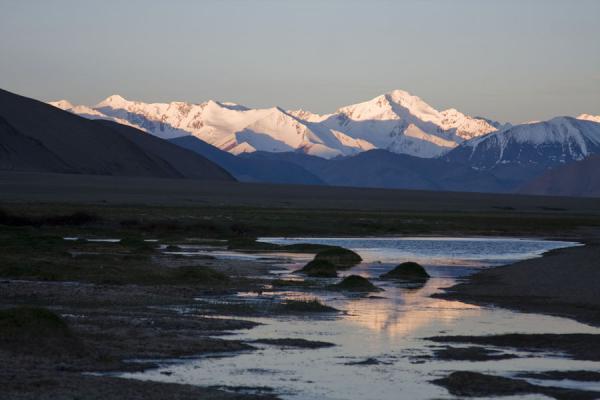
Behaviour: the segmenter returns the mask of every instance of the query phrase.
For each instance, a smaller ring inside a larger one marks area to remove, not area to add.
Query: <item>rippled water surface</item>
[[[310,318],[293,317],[277,318],[248,318],[264,324],[251,330],[233,333],[232,338],[247,340],[263,338],[299,338],[331,342],[335,347],[320,349],[282,349],[264,345],[257,351],[220,357],[206,357],[169,364],[158,370],[122,375],[126,377],[203,385],[246,386],[266,386],[274,388],[284,399],[413,399],[452,398],[446,390],[429,383],[432,379],[447,375],[448,371],[469,370],[489,371],[508,376],[515,372],[557,369],[579,369],[600,370],[600,363],[572,361],[541,354],[528,354],[527,358],[482,362],[444,362],[427,359],[434,344],[423,339],[435,335],[468,335],[522,332],[527,333],[600,333],[598,329],[565,319],[469,305],[459,302],[435,299],[429,296],[475,270],[538,256],[548,250],[576,245],[572,243],[529,239],[455,238],[264,238],[260,240],[279,244],[312,243],[338,245],[355,250],[365,261],[348,272],[369,277],[384,290],[375,297],[352,297],[339,293],[324,292],[310,293],[344,313],[334,317]],[[379,275],[401,262],[410,260],[422,263],[433,277],[423,287],[403,288],[393,283],[377,280]],[[292,272],[304,264],[311,256],[297,255],[287,262],[276,265],[281,275],[295,277]],[[257,294],[241,293],[237,296],[251,301],[259,297],[271,296],[282,298],[306,297],[306,293],[290,291]],[[374,357],[380,362],[376,365],[350,365]],[[235,253],[227,252],[222,257],[236,257]],[[598,390],[590,383],[586,388]]]

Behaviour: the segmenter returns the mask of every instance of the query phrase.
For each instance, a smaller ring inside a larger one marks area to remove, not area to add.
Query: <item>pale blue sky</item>
[[[265,0],[164,1],[0,0],[0,87],[43,100],[66,98],[76,103],[93,104],[113,93],[144,101],[203,101],[209,99],[231,101],[254,107],[278,105],[288,109],[301,107],[317,112],[331,112],[344,105],[366,100],[393,89],[406,89],[438,108],[454,107],[466,113],[515,122],[583,113],[600,114],[600,1],[594,0],[463,0],[365,1],[339,0],[303,1]]]

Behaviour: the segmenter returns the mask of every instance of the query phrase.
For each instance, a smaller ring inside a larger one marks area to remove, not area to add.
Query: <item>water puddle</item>
[[[510,376],[518,372],[556,370],[600,370],[600,363],[569,360],[550,355],[519,353],[524,358],[479,362],[438,361],[427,358],[438,345],[422,338],[439,335],[475,335],[513,333],[600,333],[599,329],[561,318],[469,305],[459,302],[436,299],[430,296],[476,270],[541,255],[544,251],[578,244],[569,242],[553,242],[534,239],[433,238],[264,238],[262,240],[280,244],[313,243],[339,245],[354,250],[363,257],[364,263],[344,273],[361,274],[385,290],[374,297],[350,297],[340,293],[318,291],[309,293],[328,305],[344,311],[333,318],[283,317],[245,318],[262,324],[250,330],[237,332],[229,337],[249,341],[268,338],[297,338],[334,343],[334,347],[315,349],[297,349],[255,344],[258,350],[234,355],[186,360],[142,373],[125,373],[122,377],[202,385],[272,387],[283,399],[411,399],[452,398],[445,389],[429,383],[432,379],[444,376],[450,371],[465,370],[495,373]],[[421,287],[408,288],[389,282],[378,280],[378,276],[403,261],[417,261],[424,265],[433,278]],[[268,295],[284,299],[307,297],[307,292],[289,290],[279,291],[261,293],[241,293],[235,298],[239,301],[251,301]],[[307,261],[307,255],[290,256],[286,254],[287,261],[280,261],[281,275],[298,279],[292,272]],[[587,383],[577,382],[577,387],[585,390]],[[236,252],[227,252],[226,257],[236,257]],[[574,383],[564,381],[565,388]],[[589,389],[598,389],[590,382]]]

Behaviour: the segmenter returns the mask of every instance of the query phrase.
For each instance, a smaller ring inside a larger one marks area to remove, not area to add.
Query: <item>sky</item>
[[[92,105],[112,94],[148,102],[188,101],[201,102],[210,99],[240,103],[250,107],[269,107],[277,105],[287,109],[301,108],[320,113],[332,112],[342,106],[366,100],[394,89],[403,89],[417,95],[437,109],[456,108],[465,113],[513,123],[550,118],[557,115],[600,114],[600,0],[418,0],[406,1],[366,0],[213,0],[197,1],[106,0],[102,1],[60,0],[0,0],[0,88],[46,101],[66,98],[76,104]]]

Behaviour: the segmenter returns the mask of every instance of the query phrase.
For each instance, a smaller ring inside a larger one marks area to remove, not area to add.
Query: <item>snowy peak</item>
[[[121,96],[117,94],[115,94],[108,97],[96,105],[94,108],[101,108],[105,107],[118,108],[122,108],[128,105],[130,103],[126,99]]]
[[[557,117],[547,121],[533,122],[519,125],[465,142],[447,155],[451,161],[458,161],[469,164],[479,169],[492,169],[500,166],[519,165],[526,165],[533,169],[538,167],[547,168],[574,161],[579,161],[591,154],[600,153],[600,124],[592,121],[582,120],[570,117]]]
[[[592,121],[593,122],[600,123],[600,115],[581,114],[577,117],[577,119],[582,120]]]
[[[63,100],[52,101],[47,104],[49,104],[60,109],[65,110],[65,111],[73,108],[74,107],[72,103],[67,100]]]
[[[238,104],[211,100],[198,104],[182,102],[158,103],[147,103],[128,100],[117,94],[108,97],[93,107],[76,108],[70,103],[60,103],[72,112],[88,118],[102,118],[123,121],[162,138],[170,138],[187,135],[193,135],[224,150],[234,153],[249,152],[259,150],[273,152],[298,151],[327,158],[352,154],[378,148],[423,157],[436,157],[455,147],[466,139],[483,135],[496,130],[487,120],[470,117],[454,109],[438,111],[420,98],[402,90],[394,90],[365,102],[343,107],[333,114],[321,115],[304,110],[288,111],[276,106],[262,109],[253,109]]]
[[[453,109],[438,111],[420,98],[402,90],[394,90],[365,102],[352,105],[341,108],[335,113],[324,119],[323,124],[329,128],[341,131],[354,138],[359,138],[372,143],[375,147],[401,153],[422,157],[438,157],[467,139],[480,136],[496,131],[496,128],[483,119],[473,118]]]
[[[420,98],[402,90],[395,90],[385,95],[386,98],[391,102],[407,110],[416,117],[424,121],[435,121],[439,116],[439,112]]]

